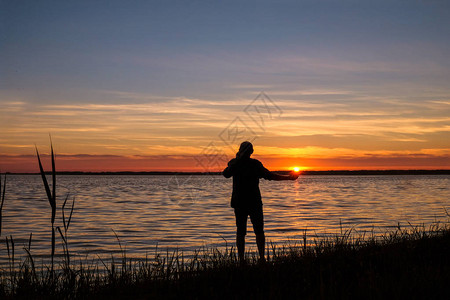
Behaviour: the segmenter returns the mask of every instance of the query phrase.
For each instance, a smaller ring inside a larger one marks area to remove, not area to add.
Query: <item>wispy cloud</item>
[[[366,95],[363,102],[358,100],[359,93],[351,90],[316,89],[296,91],[281,91],[274,100],[283,111],[282,117],[268,122],[264,132],[260,131],[245,114],[243,110],[252,99],[235,98],[225,101],[219,101],[181,97],[166,99],[162,102],[126,103],[116,103],[40,104],[12,101],[3,103],[0,111],[5,117],[0,122],[5,129],[0,135],[1,139],[9,142],[1,144],[1,153],[30,153],[29,141],[45,144],[48,133],[53,133],[54,139],[68,145],[64,152],[69,153],[118,154],[129,153],[133,155],[182,154],[198,154],[211,140],[221,141],[218,135],[237,116],[242,117],[258,133],[260,142],[265,147],[264,153],[293,153],[288,147],[301,148],[308,153],[318,153],[325,156],[334,153],[345,153],[367,148],[388,150],[392,148],[402,149],[442,148],[442,144],[433,134],[440,133],[441,138],[446,139],[450,130],[450,109],[446,102],[433,100],[412,103],[405,100],[376,97],[372,99]],[[327,98],[310,100],[283,100],[281,94],[310,96],[315,95],[344,97],[343,100],[335,101]],[[111,94],[117,94],[135,99],[148,99],[145,94],[111,91]],[[266,147],[271,143],[284,146],[277,148]],[[339,139],[345,148],[335,147]],[[319,136],[330,137],[322,139],[318,145]],[[323,148],[314,148],[316,144]]]
[[[263,90],[267,90],[273,88],[273,86],[268,84],[234,84],[229,86],[231,87],[229,88],[236,89],[241,89],[245,90],[245,89],[262,91]]]

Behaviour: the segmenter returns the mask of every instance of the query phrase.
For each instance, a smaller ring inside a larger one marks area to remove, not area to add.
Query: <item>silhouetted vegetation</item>
[[[450,226],[436,224],[426,229],[422,227],[398,228],[380,237],[354,237],[349,231],[338,234],[332,238],[318,238],[311,246],[302,241],[283,245],[269,245],[267,262],[261,265],[254,254],[247,252],[247,265],[240,265],[233,247],[220,251],[216,249],[206,249],[196,252],[193,258],[185,259],[183,253],[157,253],[154,257],[141,260],[127,258],[125,251],[107,263],[100,259],[75,263],[68,262],[68,256],[61,256],[60,267],[53,269],[49,266],[35,266],[31,254],[23,261],[17,263],[11,250],[12,237],[9,241],[10,270],[0,270],[0,299],[32,299],[133,298],[253,298],[269,298],[292,297],[306,299],[400,299],[404,298],[421,299],[438,299],[447,294],[447,288],[450,281]]]
[[[0,235],[1,237],[2,227],[2,212],[5,198],[6,186],[6,174],[4,174],[4,178],[3,185],[2,187],[1,172],[0,175]]]

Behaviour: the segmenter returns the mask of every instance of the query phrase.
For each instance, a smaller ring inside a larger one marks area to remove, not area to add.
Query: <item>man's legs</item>
[[[260,261],[265,261],[265,243],[264,224],[263,211],[262,206],[261,206],[252,211],[251,210],[250,216],[253,226],[254,231],[256,236],[256,241],[260,258]]]
[[[256,241],[260,258],[260,261],[265,261],[265,236],[264,232],[262,233],[257,233],[256,236]]]
[[[237,233],[236,238],[236,245],[237,245],[239,261],[242,263],[244,262],[245,248],[245,235],[243,234]]]
[[[245,240],[247,224],[248,215],[248,211],[244,209],[239,209],[235,208],[236,225],[237,229],[236,236],[236,244],[238,251],[239,262],[244,263],[245,255]]]

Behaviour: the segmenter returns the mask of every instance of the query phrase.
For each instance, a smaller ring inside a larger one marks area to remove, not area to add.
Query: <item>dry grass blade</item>
[[[7,247],[7,251],[8,259],[10,259],[10,252],[9,241],[8,236],[6,236],[5,241]]]
[[[67,231],[70,225],[70,224],[72,217],[74,209],[75,199],[75,197],[73,197],[72,205],[68,221],[66,227],[66,231]]]
[[[68,192],[64,201],[61,209],[62,213],[63,224],[65,232],[67,231],[67,229],[65,217],[65,206],[69,197],[69,193]]]
[[[49,202],[53,209],[53,199],[49,186],[42,164],[40,158],[40,156],[36,145],[35,147],[39,165],[40,172],[44,185]],[[52,223],[54,222],[54,218],[52,213]]]
[[[31,254],[30,249],[24,248],[24,249],[27,253],[29,261],[31,265],[32,276],[33,276],[35,282],[37,282],[38,281],[36,273],[34,260],[32,255]]]
[[[11,269],[11,274],[13,274],[13,272],[15,269],[15,245],[14,240],[12,236],[13,235],[10,235],[11,251],[11,259],[10,261],[12,262],[10,266],[12,266]]]
[[[65,207],[67,203],[69,196],[69,192],[66,196],[66,197],[62,206],[62,212],[63,224],[65,232],[67,232],[69,228],[71,220],[73,214],[75,201],[75,197],[73,197],[72,202],[72,204],[69,216],[66,223],[65,212]]]
[[[50,137],[51,146],[51,150],[52,170],[52,200],[50,204],[51,204],[52,208],[52,223],[54,222],[56,211],[56,174],[55,161],[55,157],[52,143],[51,136]]]
[[[53,226],[52,229],[52,253],[51,251],[52,260],[53,262],[53,259],[55,251],[55,230]]]
[[[56,228],[60,234],[61,238],[62,238],[64,243],[67,244],[66,239],[59,226],[57,227]]]
[[[3,184],[3,189],[2,189],[1,172],[0,174],[0,193],[1,197],[0,210],[0,235],[1,237],[2,227],[2,211],[5,197],[6,183],[6,174],[5,172]]]
[[[113,232],[118,242],[121,253],[123,254],[124,250],[122,248],[121,242],[119,238],[119,237],[114,229],[111,229]]]
[[[3,189],[2,189],[1,172],[0,175],[0,191],[1,197],[0,212],[3,207],[4,199],[5,199],[6,183],[6,173],[4,174]]]
[[[31,250],[31,245],[32,237],[32,233],[31,231],[28,243],[28,249]]]
[[[447,216],[450,217],[450,215],[446,208],[444,206],[444,210]],[[5,173],[5,175],[6,175],[6,174]],[[6,178],[5,179],[6,181]]]

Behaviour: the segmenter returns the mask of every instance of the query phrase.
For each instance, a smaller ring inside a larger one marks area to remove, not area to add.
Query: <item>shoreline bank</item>
[[[134,263],[126,257],[125,250],[114,262],[104,265],[106,270],[99,272],[93,264],[67,264],[63,257],[60,263],[61,270],[57,272],[44,267],[35,267],[31,254],[21,265],[19,272],[9,273],[2,269],[0,273],[0,299],[155,299],[225,299],[258,298],[271,299],[283,297],[313,299],[439,299],[447,294],[447,289],[450,279],[450,224],[431,225],[428,229],[422,227],[398,228],[380,237],[353,237],[350,231],[343,232],[333,237],[317,239],[314,245],[303,244],[301,240],[297,243],[278,246],[267,244],[267,263],[258,263],[256,253],[247,253],[247,265],[239,264],[234,247],[221,251],[212,248],[200,253],[191,260],[185,260],[182,253],[161,253],[144,262]]]

